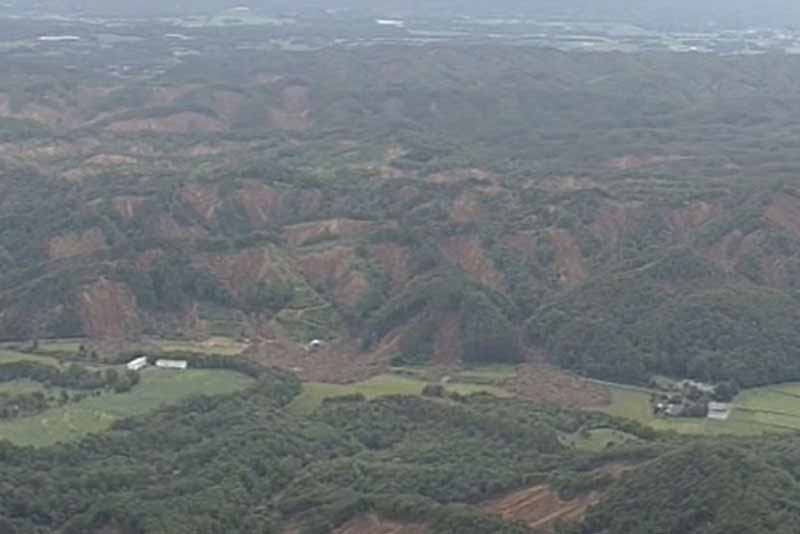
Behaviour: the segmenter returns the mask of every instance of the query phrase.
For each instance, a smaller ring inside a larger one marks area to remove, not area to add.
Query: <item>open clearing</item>
[[[49,409],[39,415],[0,422],[0,440],[7,439],[19,445],[46,446],[57,442],[77,439],[87,434],[107,430],[114,421],[130,416],[141,415],[159,408],[163,405],[173,404],[190,397],[203,394],[212,395],[231,393],[244,389],[252,383],[252,379],[236,372],[221,370],[203,370],[169,371],[150,369],[141,373],[141,382],[129,392],[121,394],[105,393],[98,397],[89,397],[79,402],[56,408]]]
[[[562,444],[573,447],[581,451],[598,452],[605,450],[610,446],[622,445],[627,443],[640,441],[637,437],[614,429],[606,428],[598,428],[584,432],[576,432],[575,434],[565,435],[560,438]]]
[[[0,364],[24,361],[28,361],[40,363],[55,366],[61,365],[58,359],[46,356],[25,353],[4,349],[0,349]]]
[[[294,400],[288,407],[290,412],[297,415],[309,414],[316,410],[321,404],[324,399],[334,397],[353,394],[362,394],[369,399],[381,396],[396,395],[420,395],[424,387],[433,383],[397,375],[388,374],[375,377],[366,381],[354,384],[344,385],[317,383],[303,383],[303,393]],[[463,394],[467,394],[483,392],[499,396],[511,396],[508,392],[493,386],[474,384],[449,383],[445,385],[447,392],[457,392]]]
[[[223,337],[212,337],[205,341],[179,340],[158,340],[154,342],[164,351],[167,352],[178,351],[230,356],[238,355],[245,351],[250,345],[247,343],[237,341],[231,338]]]
[[[612,415],[629,418],[650,426],[658,430],[673,431],[684,434],[697,434],[720,435],[724,434],[747,435],[756,435],[768,432],[782,432],[800,430],[800,384],[785,384],[744,390],[733,402],[734,406],[731,416],[727,421],[720,421],[703,418],[676,418],[670,419],[658,418],[653,415],[650,405],[650,395],[647,391],[620,387],[610,387],[611,403],[602,410]]]

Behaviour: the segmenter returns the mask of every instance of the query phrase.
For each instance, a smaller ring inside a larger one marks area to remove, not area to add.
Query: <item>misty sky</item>
[[[12,0],[18,8],[25,9],[37,6],[51,11],[143,15],[170,13],[174,14],[216,11],[235,6],[248,6],[255,9],[272,11],[309,12],[335,9],[360,14],[409,17],[414,16],[522,16],[546,19],[556,18],[582,20],[615,21],[667,26],[676,25],[701,26],[713,24],[742,27],[800,25],[800,1],[796,0],[471,0]]]

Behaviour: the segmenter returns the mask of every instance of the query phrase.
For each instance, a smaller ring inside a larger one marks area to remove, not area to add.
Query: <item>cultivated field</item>
[[[98,397],[89,397],[79,402],[56,408],[52,408],[39,415],[0,422],[0,440],[7,439],[19,445],[46,446],[57,442],[77,439],[87,434],[107,430],[114,421],[130,416],[145,414],[164,405],[173,404],[192,396],[203,394],[211,395],[231,393],[243,389],[252,383],[252,379],[232,371],[208,370],[169,371],[150,369],[141,373],[141,382],[128,393],[118,394],[105,393]]]
[[[178,351],[185,352],[192,352],[208,354],[231,356],[240,354],[249,347],[249,344],[225,337],[212,337],[205,341],[177,340],[158,340],[154,343],[159,346],[163,351],[168,352]]]
[[[291,412],[298,415],[311,413],[319,407],[324,399],[340,396],[360,393],[369,399],[381,396],[396,395],[420,395],[424,387],[432,383],[393,374],[388,374],[375,377],[366,381],[347,385],[341,385],[318,383],[305,383],[303,387],[303,393],[294,400],[288,407]],[[494,386],[477,384],[455,383],[447,383],[445,387],[448,392],[457,392],[463,394],[467,394],[483,392],[499,396],[510,396],[508,392]]]

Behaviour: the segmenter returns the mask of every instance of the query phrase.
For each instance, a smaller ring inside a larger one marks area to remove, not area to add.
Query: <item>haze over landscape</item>
[[[387,0],[230,1],[7,0],[0,5],[0,452],[0,534],[794,534],[800,527],[800,218],[800,5],[789,1]]]

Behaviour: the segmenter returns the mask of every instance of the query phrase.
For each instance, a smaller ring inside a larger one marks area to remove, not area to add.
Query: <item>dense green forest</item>
[[[0,443],[0,523],[7,534],[94,533],[113,532],[123,534],[329,532],[367,513],[389,520],[425,525],[430,533],[534,533],[523,524],[505,521],[489,512],[484,503],[518,490],[546,485],[558,494],[565,508],[589,495],[602,495],[581,524],[549,525],[564,533],[599,534],[651,532],[661,534],[743,532],[792,532],[798,518],[799,490],[794,438],[767,438],[756,441],[727,438],[686,443],[619,419],[488,396],[392,397],[368,402],[357,396],[330,400],[309,417],[294,416],[283,409],[302,388],[293,376],[282,371],[251,368],[259,382],[243,393],[220,397],[200,397],[149,416],[119,421],[111,431],[76,442],[42,449],[18,448],[7,442]],[[599,452],[588,452],[563,445],[560,436],[594,428],[615,429],[630,436],[631,442]],[[622,475],[608,475],[624,465]]]

